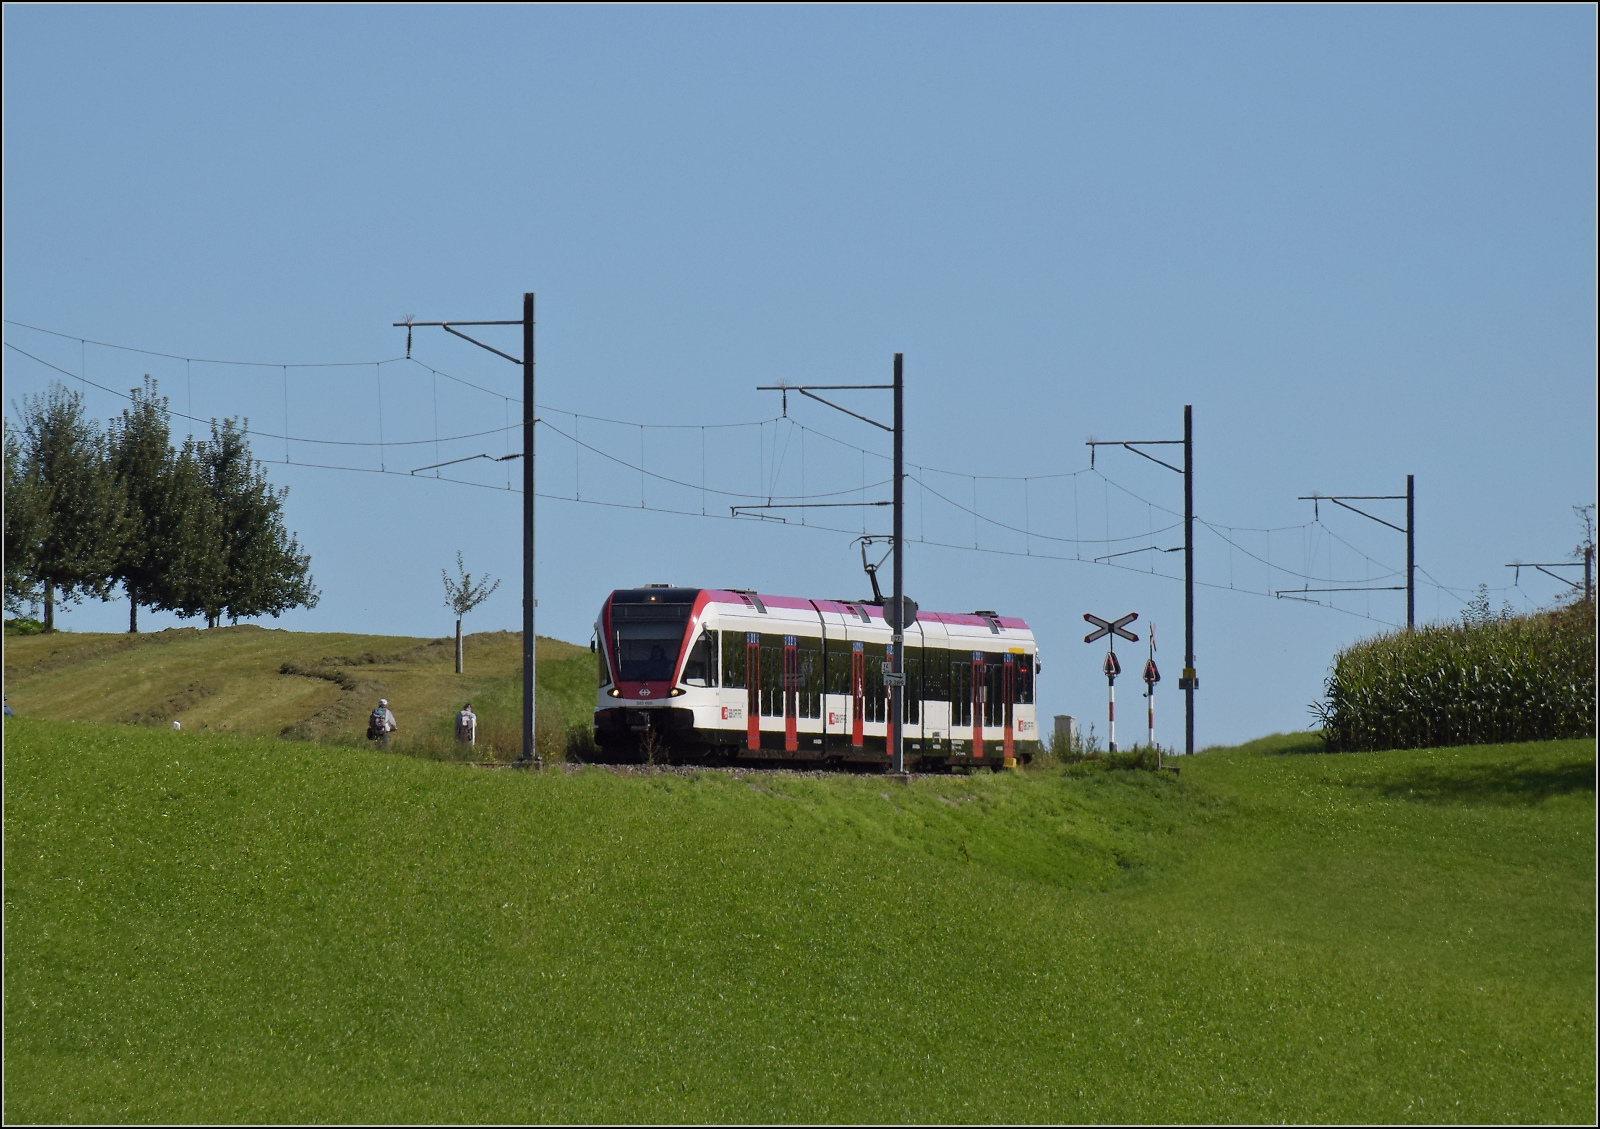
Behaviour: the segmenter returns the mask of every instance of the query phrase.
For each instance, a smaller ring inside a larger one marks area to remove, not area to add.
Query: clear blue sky
[[[1178,570],[1178,555],[1129,554],[1125,569],[1042,556],[1179,544],[1161,508],[1182,509],[1178,476],[1121,451],[1101,452],[1098,475],[975,483],[962,475],[1061,475],[1086,469],[1085,439],[1178,436],[1184,403],[1193,403],[1197,505],[1199,736],[1203,745],[1300,727],[1338,646],[1404,618],[1395,592],[1335,596],[1341,611],[1248,593],[1315,584],[1293,574],[1358,581],[1404,563],[1400,535],[1353,516],[1320,514],[1295,496],[1315,492],[1390,494],[1416,474],[1422,618],[1453,617],[1476,584],[1507,585],[1506,561],[1563,559],[1578,537],[1569,508],[1596,496],[1595,10],[1591,7],[1082,8],[6,8],[4,14],[4,311],[8,319],[83,337],[191,357],[283,362],[378,361],[404,352],[398,317],[517,317],[523,290],[538,291],[541,413],[571,434],[565,411],[690,429],[645,431],[645,504],[699,513],[702,425],[772,418],[771,381],[886,381],[895,350],[907,354],[909,455],[923,481],[965,510],[914,487],[907,589],[927,607],[1019,613],[1036,626],[1046,662],[1041,705],[1097,720],[1105,713],[1099,649],[1082,644],[1082,612],[1138,612],[1156,623],[1165,680],[1157,714],[1165,742],[1179,740],[1182,585],[1138,569]],[[539,508],[540,631],[579,642],[612,587],[661,581],[854,596],[866,588],[848,533],[638,511],[640,429],[579,420],[578,437],[606,454],[575,452],[556,432],[541,433],[540,489],[618,506],[543,499]],[[414,478],[272,465],[324,600],[285,628],[441,635],[451,629],[438,573],[461,548],[471,566],[506,578],[467,629],[515,628],[521,511],[516,494]],[[291,444],[294,460],[393,470],[435,462],[433,447],[396,442],[503,428],[503,399],[404,364],[352,369],[219,368],[78,344],[6,325],[5,340],[91,381],[126,390],[146,371],[199,418],[247,414],[259,433],[376,442],[384,448]],[[857,489],[882,466],[816,434],[887,451],[886,436],[814,405],[788,425],[706,431],[704,470],[710,488],[779,494]],[[439,371],[515,396],[519,373],[472,347],[419,330],[414,353]],[[53,373],[4,350],[6,418]],[[73,630],[120,630],[127,605],[86,603],[62,619]],[[502,434],[440,445],[441,457],[505,451]],[[1555,595],[1556,584],[1524,576],[1518,607]],[[468,464],[461,477],[505,486],[506,466]],[[860,511],[817,511],[812,520],[860,531]],[[114,396],[88,389],[91,410],[114,413]],[[282,441],[257,437],[257,454],[283,460]],[[729,498],[707,493],[708,512],[726,515]]]

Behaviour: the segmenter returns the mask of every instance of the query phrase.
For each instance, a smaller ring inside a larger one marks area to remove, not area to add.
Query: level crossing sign
[[[1117,751],[1115,724],[1115,679],[1122,671],[1114,649],[1115,640],[1119,636],[1125,640],[1137,642],[1138,636],[1125,628],[1137,618],[1138,613],[1133,612],[1111,621],[1088,613],[1084,613],[1084,619],[1096,628],[1084,638],[1086,643],[1091,643],[1101,638],[1110,636],[1110,645],[1103,664],[1103,670],[1108,682],[1108,746],[1111,751]]]
[[[1107,620],[1086,612],[1083,618],[1097,628],[1086,636],[1084,642],[1089,643],[1111,634],[1121,637],[1129,641],[1138,641],[1138,636],[1126,629],[1126,625],[1137,619],[1138,613],[1134,612],[1112,621]]]

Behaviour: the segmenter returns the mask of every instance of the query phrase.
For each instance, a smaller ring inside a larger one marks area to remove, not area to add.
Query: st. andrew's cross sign
[[[1136,619],[1138,613],[1130,613],[1113,621],[1108,621],[1092,614],[1086,612],[1082,618],[1096,626],[1096,630],[1085,637],[1085,642],[1089,643],[1113,633],[1127,640],[1137,642],[1139,638],[1136,634],[1125,629],[1127,625]]]
[[[1117,752],[1115,733],[1115,677],[1120,671],[1120,665],[1114,653],[1115,638],[1120,636],[1126,640],[1137,642],[1138,636],[1125,628],[1138,617],[1136,612],[1110,621],[1089,613],[1084,613],[1084,619],[1097,628],[1085,637],[1085,643],[1091,643],[1103,637],[1111,636],[1110,650],[1107,655],[1103,669],[1108,681],[1108,747],[1111,752]]]

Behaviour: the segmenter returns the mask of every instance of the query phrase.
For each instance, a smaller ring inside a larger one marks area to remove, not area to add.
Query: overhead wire
[[[197,363],[230,366],[279,368],[282,375],[285,425],[282,435],[258,431],[250,432],[262,438],[281,439],[285,444],[284,464],[368,473],[404,474],[386,470],[386,448],[434,444],[437,458],[442,444],[501,433],[509,456],[510,431],[509,404],[521,399],[484,386],[412,357],[394,357],[371,361],[299,362],[241,360],[199,357],[119,344],[66,333],[6,318],[5,324],[80,343],[80,372],[73,373],[7,341],[6,347],[57,372],[125,400],[133,398],[87,377],[87,345],[184,362],[188,413],[168,412],[198,425],[213,422],[193,416],[192,364]],[[581,496],[581,451],[586,450],[622,467],[640,472],[640,505],[626,508],[727,519],[706,511],[707,494],[726,498],[806,501],[856,493],[865,501],[865,491],[889,483],[888,479],[867,484],[864,463],[867,457],[888,461],[883,453],[848,441],[786,415],[746,421],[680,424],[626,420],[540,405],[540,412],[559,412],[574,419],[570,435],[541,418],[535,422],[574,443],[574,496],[542,493],[538,496],[595,505],[619,505]],[[1034,475],[984,475],[919,465],[915,475],[906,475],[919,486],[919,544],[983,552],[1082,561],[1081,546],[1090,542],[1082,538],[1078,477],[1087,472],[1102,479],[1107,536],[1090,540],[1110,545],[1158,535],[1176,528],[1181,521],[1155,528],[1151,519],[1145,533],[1112,537],[1110,530],[1110,491],[1145,504],[1151,517],[1156,510],[1180,518],[1178,511],[1143,496],[1093,467]],[[376,443],[369,440],[329,439],[293,435],[289,422],[288,368],[327,369],[354,368],[374,365],[378,397],[379,437]],[[1270,596],[1273,572],[1310,582],[1345,583],[1345,577],[1319,576],[1309,558],[1305,569],[1291,569],[1272,559],[1271,534],[1299,529],[1305,551],[1314,554],[1317,533],[1328,537],[1327,552],[1332,554],[1332,541],[1342,545],[1364,561],[1362,584],[1396,577],[1399,571],[1359,549],[1317,519],[1301,525],[1264,528],[1226,525],[1196,516],[1196,521],[1229,547],[1229,583],[1219,584],[1197,579],[1198,585]],[[387,441],[383,418],[382,389],[383,365],[408,362],[431,374],[435,414],[433,439]],[[779,494],[777,489],[796,430],[801,435],[801,464],[805,464],[807,435],[861,453],[861,486],[814,494],[807,490],[803,465],[801,494]],[[759,432],[757,494],[710,487],[706,477],[705,452],[707,431],[757,427]],[[507,422],[503,427],[446,436],[438,435],[437,381],[438,376],[502,400]],[[678,430],[699,429],[702,440],[702,471],[699,485],[648,469],[643,435],[647,428]],[[1036,531],[1031,520],[1033,483],[1069,479],[1073,482],[1073,538]],[[926,534],[926,500],[928,494],[974,518],[974,541],[970,547],[928,538]],[[641,455],[635,465],[579,438],[581,419],[600,423],[640,427]],[[291,442],[336,447],[379,447],[379,470],[317,463],[292,462]],[[981,512],[977,497],[977,480],[1022,483],[1024,515],[1021,527]],[[702,492],[701,513],[649,505],[645,492],[647,478]],[[1266,567],[1269,592],[1239,587],[1232,573],[1232,555],[1236,551]],[[973,504],[966,507],[928,484],[925,477],[932,472],[972,480]],[[1021,535],[1024,542],[1021,552],[982,545],[981,526]],[[1241,532],[1263,533],[1269,542],[1265,557],[1240,544],[1233,536]],[[1035,540],[1079,547],[1070,558],[1035,550]],[[1105,560],[1089,562],[1174,579],[1172,575],[1155,569],[1153,556],[1143,570]],[[1428,584],[1464,603],[1463,590],[1445,585],[1420,568]],[[435,480],[482,487],[484,483],[442,475],[435,470]],[[819,531],[850,532],[802,519],[802,524]],[[772,459],[767,460],[766,424],[773,424]],[[780,450],[777,426],[781,421],[790,424]],[[1348,614],[1362,615],[1323,601],[1307,601]],[[1488,590],[1499,592],[1521,588],[1511,584]],[[513,490],[508,465],[506,486],[491,488]],[[1373,576],[1372,565],[1384,571]]]

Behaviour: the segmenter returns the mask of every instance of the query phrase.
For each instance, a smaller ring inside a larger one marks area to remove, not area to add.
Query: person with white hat
[[[456,716],[455,723],[455,733],[457,741],[468,746],[475,746],[476,728],[477,719],[469,701]]]
[[[380,699],[377,706],[370,715],[367,736],[368,740],[377,741],[380,745],[387,746],[389,734],[398,728],[395,716],[388,708],[387,699]]]

